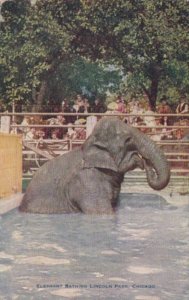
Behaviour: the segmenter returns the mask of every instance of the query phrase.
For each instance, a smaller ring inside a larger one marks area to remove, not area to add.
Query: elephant
[[[146,135],[137,129],[126,124],[118,117],[106,116],[97,122],[93,131],[81,147],[68,152],[49,161],[39,168],[33,177],[27,188],[21,203],[19,210],[23,212],[47,214],[79,213],[80,212],[87,214],[114,214],[119,203],[119,194],[125,173],[138,167],[146,171],[147,181],[150,187],[156,190],[161,190],[168,184],[170,177],[170,169],[169,164],[163,153],[153,141]]]

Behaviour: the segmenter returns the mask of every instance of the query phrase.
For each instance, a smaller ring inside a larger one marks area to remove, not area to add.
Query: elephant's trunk
[[[142,157],[144,161],[144,165],[146,172],[147,176],[147,180],[149,184],[152,188],[156,190],[160,190],[164,188],[168,183],[170,178],[170,167],[168,162],[165,156],[162,151],[158,148],[154,142],[145,135],[140,133],[139,131],[134,129],[135,133],[134,134],[136,140],[135,140],[138,151]]]

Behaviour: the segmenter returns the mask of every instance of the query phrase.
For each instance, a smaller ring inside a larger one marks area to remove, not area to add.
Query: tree
[[[120,69],[126,80],[127,88],[147,95],[150,103],[155,110],[157,97],[164,89],[174,85],[182,92],[188,92],[188,84],[189,42],[188,30],[189,4],[188,0],[163,0],[159,1],[151,0],[89,0],[38,0],[35,6],[30,6],[29,1],[19,0],[8,0],[3,8],[4,20],[1,24],[0,41],[0,92],[9,102],[13,99],[28,100],[41,104],[45,98],[51,97],[52,91],[64,91],[71,96],[71,88],[78,90],[85,84],[87,89],[92,91],[92,84],[96,84],[103,88],[111,82],[109,69],[103,67],[104,65],[115,66]],[[72,73],[76,71],[79,64],[88,76],[88,79],[82,71],[80,78],[74,77]],[[94,73],[101,79],[94,81]],[[106,80],[102,79],[105,75],[104,71],[107,72]],[[64,76],[63,72],[67,73],[68,77]],[[98,93],[100,88],[94,88]]]
[[[54,1],[41,1],[35,6],[30,6],[27,1],[22,7],[23,1],[6,1],[1,9],[5,21],[1,23],[0,40],[0,84],[0,95],[8,104],[14,100],[27,104],[33,104],[33,109],[37,109],[46,102],[50,104],[52,100],[56,99],[59,104],[64,96],[70,98],[76,93],[84,92],[97,95],[105,92],[105,90],[114,88],[119,86],[120,76],[117,71],[111,69],[102,64],[95,63],[79,56],[73,49],[73,43],[77,27],[76,20],[76,14],[78,13],[79,1],[57,1],[55,6]]]
[[[135,79],[136,85],[146,93],[149,99],[151,106],[155,108],[160,83],[167,75],[167,67],[174,59],[178,62],[189,62],[189,38],[188,34],[189,26],[188,20],[189,14],[189,2],[186,0],[172,1],[174,0],[161,0],[163,1],[147,0],[140,1],[132,0],[112,0],[111,2],[107,0],[102,1],[98,0],[94,1],[82,0],[82,7],[77,17],[80,23],[75,41],[75,48],[82,54],[86,54],[93,59],[101,58],[102,59],[111,59],[123,68],[124,73]]]
[[[59,102],[61,102],[63,98],[72,99],[78,94],[84,94],[91,98],[100,96],[105,95],[107,90],[113,91],[119,88],[120,83],[122,78],[119,72],[113,68],[109,66],[104,65],[92,62],[83,58],[76,58],[71,61],[64,62],[60,64],[49,83],[49,98],[55,99]]]
[[[48,86],[47,82],[62,59],[69,56],[69,36],[56,21],[52,18],[51,14],[45,14],[33,7],[28,6],[23,15],[23,10],[15,9],[15,4],[13,1],[6,1],[2,9],[4,20],[1,24],[0,39],[0,61],[1,83],[1,94],[6,101],[10,102],[13,100],[28,102],[32,100],[38,104],[42,103],[45,94]],[[16,5],[21,5],[21,1],[17,1]],[[11,6],[9,2],[13,3]]]

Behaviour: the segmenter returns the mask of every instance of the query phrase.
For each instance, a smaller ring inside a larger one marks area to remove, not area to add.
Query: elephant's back
[[[66,153],[53,159],[52,160],[47,162],[48,165],[47,166],[48,170],[52,170],[53,169],[55,175],[67,176],[67,171],[69,176],[71,170],[76,168],[81,162],[83,157],[82,156],[82,151],[79,149],[78,149]]]
[[[51,160],[46,163],[41,167],[38,170],[35,174],[32,180],[32,181],[42,179],[40,180],[44,179],[47,184],[48,178],[51,182],[52,179],[60,178],[64,178],[66,179],[72,172],[79,164],[82,160],[82,154],[81,150],[75,150],[66,153]]]
[[[48,207],[48,211],[46,213],[55,212],[54,210],[64,210],[64,205],[66,205],[66,201],[60,201],[65,196],[63,194],[64,186],[76,171],[79,170],[82,160],[82,154],[81,150],[74,150],[51,160],[46,163],[41,167],[38,170],[33,177],[27,189],[19,209],[23,211],[45,213],[44,207]],[[50,208],[53,204],[56,208],[54,207]]]

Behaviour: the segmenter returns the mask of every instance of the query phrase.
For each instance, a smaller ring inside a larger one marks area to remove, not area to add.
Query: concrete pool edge
[[[0,199],[0,215],[4,214],[18,207],[21,202],[22,199],[24,194],[22,193],[16,193],[18,194],[14,194],[8,197]]]
[[[170,204],[178,206],[178,207],[181,206],[189,205],[189,196],[188,192],[186,195],[181,195],[179,191],[173,190],[172,191],[165,188],[164,190],[156,191],[152,189],[148,188],[144,186],[143,188],[135,186],[131,187],[131,186],[128,188],[123,188],[121,189],[121,193],[142,194],[150,194],[157,195],[162,197]]]

